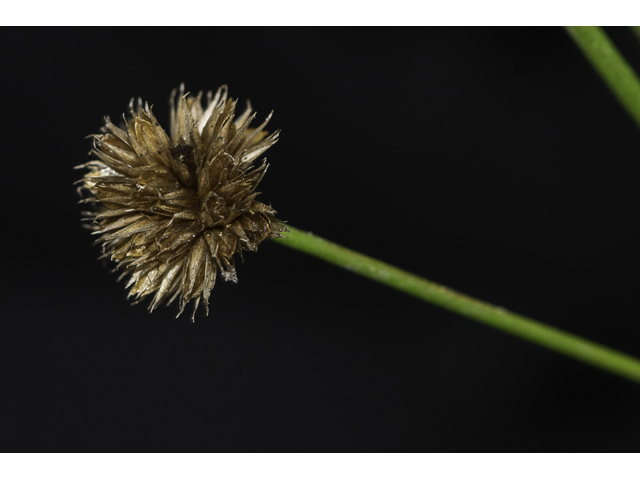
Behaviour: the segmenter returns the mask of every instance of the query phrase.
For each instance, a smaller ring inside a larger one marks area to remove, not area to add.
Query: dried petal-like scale
[[[268,168],[265,160],[256,165],[258,158],[277,141],[279,130],[269,136],[264,130],[271,115],[257,128],[249,128],[255,117],[248,102],[245,111],[235,119],[236,102],[228,97],[226,86],[219,88],[215,95],[208,93],[206,109],[201,106],[202,94],[195,96],[186,95],[182,86],[171,95],[171,118],[169,134],[162,128],[147,104],[131,102],[129,115],[120,128],[106,118],[102,133],[94,136],[93,153],[97,158],[80,166],[89,169],[80,182],[90,196],[82,201],[94,205],[93,210],[85,213],[103,249],[102,257],[111,258],[122,272],[120,278],[128,278],[129,295],[138,301],[151,294],[150,312],[165,300],[169,304],[179,296],[180,315],[189,301],[194,301],[194,314],[202,299],[208,315],[208,301],[218,273],[227,281],[238,281],[233,256],[245,250],[256,251],[259,243],[270,237],[280,237],[287,230],[275,216],[275,209],[256,200],[256,188]]]

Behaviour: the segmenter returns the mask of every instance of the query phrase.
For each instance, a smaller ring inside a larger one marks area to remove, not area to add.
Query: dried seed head
[[[220,87],[214,96],[209,91],[205,109],[201,105],[202,93],[195,97],[185,95],[183,85],[171,95],[171,118],[169,134],[160,126],[147,103],[131,101],[129,114],[120,128],[106,118],[101,134],[95,135],[92,153],[97,158],[81,166],[89,170],[80,181],[81,188],[91,195],[82,201],[94,205],[94,210],[84,213],[103,248],[103,256],[117,262],[116,270],[122,270],[121,278],[128,278],[129,295],[139,301],[151,294],[150,312],[166,299],[168,305],[179,296],[180,315],[189,301],[194,300],[194,314],[202,298],[208,315],[208,300],[219,271],[225,281],[237,281],[233,255],[244,250],[256,251],[259,243],[269,237],[279,237],[288,230],[274,216],[276,210],[256,200],[256,188],[267,169],[266,160],[257,162],[260,156],[277,141],[279,132],[268,135],[264,129],[271,115],[257,128],[248,127],[255,117],[248,102],[246,110],[235,119],[236,102],[227,96],[227,86]]]

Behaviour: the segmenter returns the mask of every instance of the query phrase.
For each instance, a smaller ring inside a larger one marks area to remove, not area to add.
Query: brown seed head
[[[122,270],[121,278],[128,278],[129,295],[139,300],[153,293],[150,312],[166,299],[168,304],[180,297],[180,315],[189,301],[194,300],[194,314],[202,298],[208,315],[208,300],[219,271],[225,281],[237,281],[234,254],[247,250],[256,251],[259,243],[270,237],[279,237],[288,230],[274,216],[276,210],[256,200],[256,188],[267,169],[266,160],[256,162],[262,154],[277,141],[279,132],[269,135],[263,130],[272,115],[256,128],[248,128],[255,116],[248,102],[246,110],[235,119],[236,102],[227,96],[227,87],[223,86],[213,95],[209,91],[205,109],[201,103],[202,95],[188,96],[182,87],[171,95],[171,118],[169,135],[160,125],[147,104],[131,101],[130,114],[119,128],[107,118],[101,134],[95,135],[92,153],[97,158],[81,166],[89,169],[80,182],[90,197],[81,201],[93,204],[93,211],[83,213],[88,218],[106,257],[117,263],[116,270]]]

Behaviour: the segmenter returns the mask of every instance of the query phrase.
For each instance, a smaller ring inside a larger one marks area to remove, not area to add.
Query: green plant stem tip
[[[583,362],[640,383],[640,360],[607,347],[496,306],[470,297],[428,280],[306,232],[287,226],[290,231],[288,238],[273,239],[276,243],[317,257],[328,262],[436,305]]]
[[[589,61],[619,101],[640,128],[640,81],[636,74],[623,57],[601,27],[593,26],[567,26],[567,31]]]

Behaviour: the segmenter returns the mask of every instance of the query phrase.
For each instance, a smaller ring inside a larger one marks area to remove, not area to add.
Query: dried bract
[[[275,209],[256,200],[256,188],[267,170],[266,161],[257,159],[278,140],[278,130],[269,136],[264,129],[271,115],[257,128],[249,128],[254,116],[248,101],[246,110],[236,118],[235,114],[236,102],[227,96],[226,86],[208,94],[205,109],[201,103],[202,96],[185,95],[182,87],[171,96],[171,118],[169,134],[160,126],[148,104],[130,102],[130,113],[119,128],[106,118],[102,133],[94,136],[93,160],[81,166],[88,169],[80,183],[90,195],[82,201],[93,205],[93,211],[84,212],[103,249],[102,257],[111,258],[128,281],[129,295],[139,301],[152,293],[151,311],[164,301],[168,304],[179,296],[180,315],[188,302],[194,300],[194,314],[202,299],[208,315],[209,297],[219,271],[224,280],[237,281],[234,255],[245,250],[256,251],[258,244],[269,237],[280,237],[287,230],[275,216]]]

